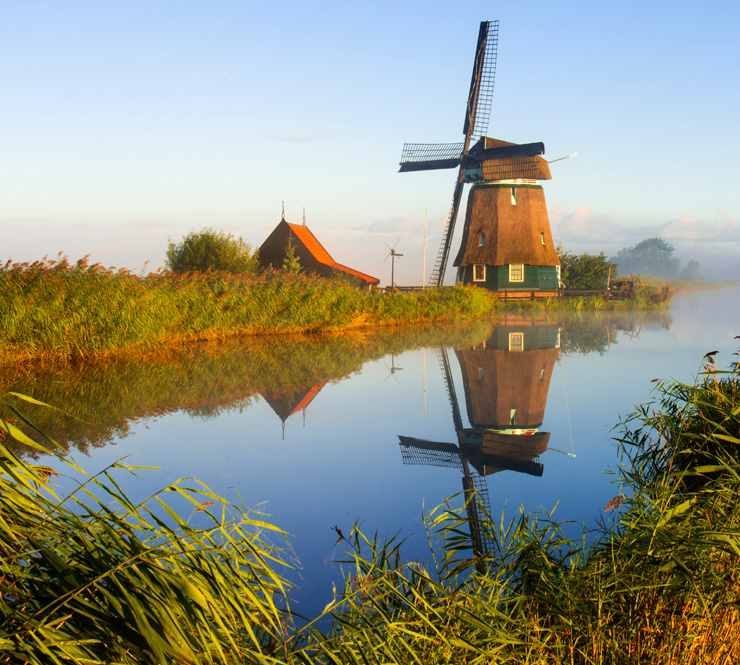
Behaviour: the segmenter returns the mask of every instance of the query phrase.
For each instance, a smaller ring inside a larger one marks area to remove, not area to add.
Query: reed
[[[494,300],[487,292],[473,288],[442,288],[410,293],[361,292],[340,280],[329,280],[315,276],[268,272],[260,274],[219,272],[197,273],[156,273],[141,277],[124,270],[107,269],[83,259],[72,265],[62,256],[55,260],[45,260],[30,264],[6,263],[0,270],[0,365],[26,360],[76,361],[125,353],[142,353],[188,341],[243,335],[341,330],[352,328],[410,324],[427,321],[479,316],[493,309]]]
[[[598,524],[576,539],[566,536],[554,513],[483,516],[474,524],[490,544],[489,555],[475,554],[468,533],[472,521],[449,501],[425,516],[429,537],[428,561],[404,561],[402,540],[383,541],[355,527],[349,536],[345,587],[326,610],[331,628],[320,629],[322,617],[302,629],[295,626],[287,599],[291,590],[280,574],[287,545],[280,532],[236,502],[218,497],[192,480],[172,485],[136,506],[120,490],[114,474],[133,470],[117,464],[64,499],[56,496],[48,468],[21,460],[4,444],[11,439],[36,446],[23,431],[34,427],[18,405],[35,401],[13,394],[2,401],[13,417],[0,419],[0,662],[55,663],[482,663],[644,663],[673,665],[738,662],[740,618],[740,403],[739,364],[722,371],[709,353],[696,383],[657,382],[652,403],[641,406],[621,423],[619,439],[625,458],[615,481],[616,493]]]

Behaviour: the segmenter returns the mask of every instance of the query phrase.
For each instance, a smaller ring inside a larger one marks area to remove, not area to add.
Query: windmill
[[[395,289],[394,276],[395,258],[404,256],[402,254],[397,252],[395,248],[399,244],[400,240],[395,243],[393,247],[384,242],[384,243],[389,250],[388,254],[384,260],[384,263],[390,257],[392,261],[392,268],[391,289]]]
[[[464,184],[475,184],[469,195],[461,248],[454,264],[459,267],[458,281],[476,284],[492,290],[555,291],[559,285],[559,263],[552,239],[542,188],[537,181],[551,178],[547,163],[541,156],[544,152],[544,143],[515,144],[485,136],[490,118],[498,48],[498,21],[483,21],[480,26],[463,128],[464,140],[458,143],[436,144],[405,143],[401,157],[400,172],[459,168],[450,211],[429,282],[430,286],[440,286],[443,281]]]
[[[525,320],[514,320],[494,328],[492,336],[483,345],[456,351],[461,370],[470,427],[464,427],[447,351],[439,348],[438,355],[451,407],[457,443],[428,441],[399,435],[399,443],[404,464],[439,466],[461,470],[474,550],[479,558],[484,558],[491,546],[480,529],[482,513],[491,514],[486,476],[505,469],[540,477],[544,468],[538,457],[548,449],[550,433],[538,431],[542,423],[552,371],[559,352],[559,328],[555,326],[541,326]]]

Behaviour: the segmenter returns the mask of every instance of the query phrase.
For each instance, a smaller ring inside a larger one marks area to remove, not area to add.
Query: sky
[[[487,135],[514,142],[544,141],[547,160],[578,154],[551,165],[553,180],[543,183],[554,237],[567,251],[614,254],[649,237],[664,237],[683,261],[698,260],[706,278],[740,278],[740,192],[733,169],[740,150],[740,4],[733,0],[697,2],[624,1],[617,3],[534,0],[526,3],[406,1],[349,2],[136,0],[2,0],[0,14],[0,260],[28,261],[63,254],[141,273],[162,267],[168,242],[205,226],[235,234],[257,248],[280,220],[283,202],[287,221],[307,224],[336,261],[390,282],[389,245],[404,255],[395,262],[396,283],[421,284],[426,217],[426,275],[430,272],[451,201],[456,171],[397,173],[403,142],[459,142],[480,20],[500,20],[500,36],[492,113]],[[459,245],[462,213],[453,242],[453,259]]]

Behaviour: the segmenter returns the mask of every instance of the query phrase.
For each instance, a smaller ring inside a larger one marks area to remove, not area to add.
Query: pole
[[[424,227],[423,254],[423,259],[422,282],[422,289],[426,288],[425,287],[426,281],[425,277],[426,269],[426,252],[427,230],[427,211],[425,208]]]

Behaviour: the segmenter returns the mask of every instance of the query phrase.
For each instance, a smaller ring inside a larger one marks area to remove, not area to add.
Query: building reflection
[[[285,429],[286,421],[292,416],[302,412],[303,420],[303,427],[306,423],[306,411],[309,405],[318,394],[328,381],[328,379],[303,388],[285,393],[277,393],[269,391],[263,391],[262,396],[282,422],[282,432],[283,440],[285,437]]]
[[[457,468],[461,471],[474,550],[479,559],[489,551],[489,541],[480,533],[481,511],[490,515],[490,502],[486,476],[508,470],[540,477],[544,473],[540,457],[548,448],[550,433],[541,431],[552,373],[560,351],[560,327],[524,317],[509,316],[495,326],[489,338],[481,344],[454,351],[460,370],[468,427],[464,427],[458,391],[455,385],[449,354],[446,349],[438,349],[438,355],[450,401],[457,442],[439,442],[399,436],[403,463]]]

